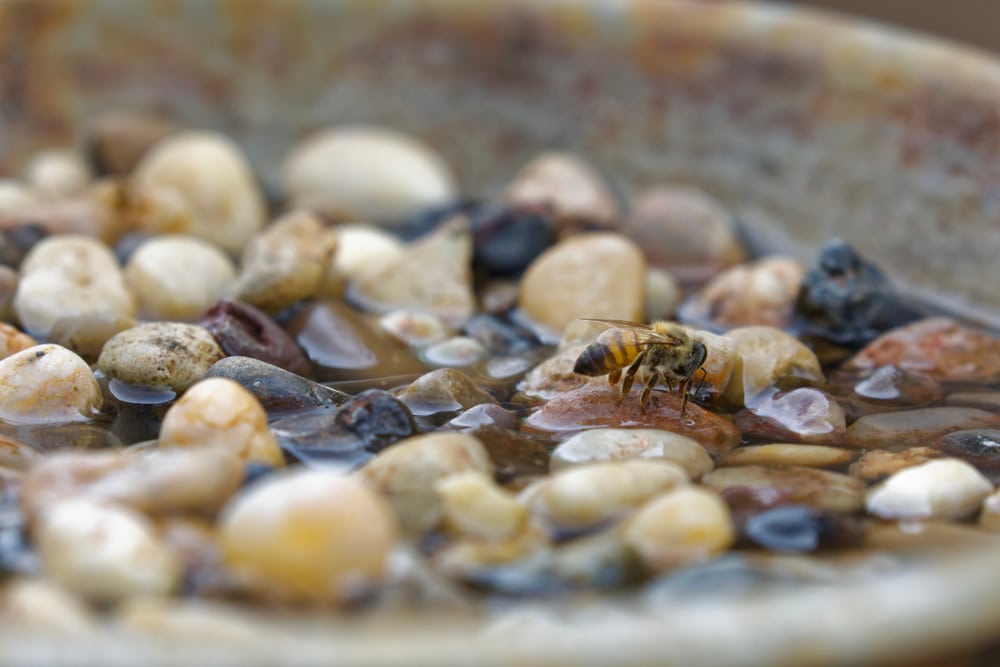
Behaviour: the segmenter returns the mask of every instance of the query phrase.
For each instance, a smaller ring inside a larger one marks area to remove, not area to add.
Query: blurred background
[[[1000,53],[1000,0],[955,0],[948,2],[941,0],[787,0],[788,4],[809,5],[860,15],[957,40]]]

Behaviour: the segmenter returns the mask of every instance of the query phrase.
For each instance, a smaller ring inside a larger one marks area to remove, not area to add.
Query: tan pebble
[[[489,353],[484,344],[474,337],[468,336],[454,336],[445,340],[431,344],[422,350],[418,356],[429,365],[438,366],[461,367],[470,366],[486,358]]]
[[[888,519],[960,519],[970,515],[978,509],[985,498],[994,491],[993,485],[971,465],[958,459],[942,458],[899,471],[868,492],[866,502],[867,510],[878,517]]]
[[[494,397],[477,386],[468,375],[457,369],[451,368],[441,368],[424,374],[417,378],[403,391],[396,396],[416,415],[423,415],[467,409],[480,404],[497,402]]]
[[[54,323],[48,337],[51,342],[61,345],[81,356],[88,363],[96,363],[106,344],[113,336],[136,325],[136,320],[131,317],[104,311],[93,311],[60,318]]]
[[[682,291],[676,280],[670,272],[660,269],[651,267],[647,269],[645,284],[645,294],[644,311],[647,317],[651,319],[671,318],[681,301],[682,297]]]
[[[851,475],[867,481],[875,481],[895,473],[903,469],[922,464],[933,459],[944,457],[944,452],[930,447],[917,446],[898,451],[882,450],[872,450],[864,452],[855,462],[851,464],[848,470]]]
[[[571,236],[547,250],[532,262],[522,277],[518,305],[527,317],[558,335],[571,321],[581,317],[618,319],[640,321],[644,319],[645,285],[645,261],[639,248],[624,236],[611,233],[595,233]]]
[[[439,155],[413,137],[386,128],[359,125],[326,128],[308,137],[293,149],[283,167],[284,184],[293,207],[319,210],[338,219],[353,220],[367,220],[390,225],[402,222],[406,217],[430,208],[450,203],[458,197],[457,183],[449,167]]]
[[[982,507],[978,520],[978,524],[981,528],[995,533],[1000,531],[1000,492],[993,492],[983,500]]]
[[[317,214],[305,211],[293,211],[276,220],[248,243],[241,256],[239,279],[231,290],[236,299],[246,302],[267,312],[273,313],[314,295],[319,289],[336,245],[336,235]]]
[[[231,254],[237,254],[262,226],[265,218],[265,204],[251,168],[235,143],[221,134],[205,131],[186,131],[174,134],[164,139],[145,155],[136,167],[131,180],[132,198],[137,202],[135,215],[142,230],[154,233],[186,233],[205,239]]]
[[[441,521],[443,509],[434,488],[438,480],[452,474],[472,470],[491,475],[492,467],[488,454],[480,441],[470,435],[459,433],[430,433],[404,439],[382,451],[362,469],[361,473],[388,497],[399,519],[403,531],[409,534],[421,534],[434,528]]]
[[[379,322],[383,330],[397,340],[409,346],[418,347],[424,346],[444,340],[449,334],[448,328],[440,318],[431,314],[417,311],[397,310],[386,314],[380,318]]]
[[[22,424],[90,421],[95,418],[103,403],[103,396],[94,374],[87,363],[74,353],[57,345],[45,344],[23,350],[0,361],[0,418],[8,422]]]
[[[46,337],[60,318],[88,313],[105,312],[124,317],[135,316],[135,300],[127,286],[117,261],[109,249],[99,241],[89,237],[68,234],[46,238],[34,246],[21,265],[21,276],[14,299],[14,308],[24,329],[32,335]]]
[[[847,430],[846,444],[851,447],[878,448],[930,444],[948,433],[961,430],[1000,426],[1000,414],[979,409],[960,407],[929,407],[908,410],[887,412],[865,415],[854,422]]]
[[[740,447],[720,457],[718,463],[725,466],[742,465],[766,465],[818,467],[828,467],[846,464],[854,458],[855,453],[844,448],[828,446],[787,443],[771,443],[773,444],[757,445]]]
[[[599,428],[581,432],[558,445],[552,452],[549,465],[552,472],[582,464],[631,459],[663,460],[680,466],[690,479],[696,480],[714,468],[712,459],[703,446],[693,439],[680,434],[664,430],[638,428],[634,429]]]
[[[25,180],[41,197],[52,198],[68,197],[83,192],[92,178],[91,170],[82,156],[73,150],[63,149],[50,149],[37,152],[32,156],[25,169]]]
[[[368,275],[380,272],[391,266],[403,255],[405,246],[396,236],[374,225],[358,224],[344,224],[335,227],[336,237],[336,247],[327,265],[322,281],[317,294],[326,297],[342,296],[346,283],[352,281],[363,281]]]
[[[7,581],[0,595],[0,618],[6,630],[16,629],[49,637],[86,637],[97,631],[96,620],[82,600],[51,581],[19,578]]]
[[[0,322],[0,360],[13,354],[38,344],[35,339],[19,330],[15,327],[5,322]]]
[[[93,601],[113,601],[134,596],[168,595],[179,583],[181,572],[178,560],[158,539],[151,524],[135,511],[83,499],[74,499],[57,503],[45,510],[36,523],[34,537],[43,573],[69,590]]]
[[[219,519],[220,543],[226,567],[243,578],[251,588],[296,600],[315,602],[335,602],[366,585],[380,580],[384,575],[385,561],[396,540],[396,526],[391,510],[383,500],[358,478],[327,471],[297,469],[293,472],[276,474],[250,487],[231,501]]]
[[[376,272],[366,273],[355,281],[349,289],[349,295],[374,310],[385,312],[402,308],[430,313],[439,317],[449,326],[456,328],[462,325],[475,311],[475,298],[472,288],[472,239],[467,219],[455,218],[407,246],[395,261]]]
[[[119,109],[99,114],[87,127],[85,137],[86,151],[100,172],[116,175],[124,175],[130,173],[148,151],[158,142],[177,129],[173,123],[151,113]]]
[[[236,273],[233,263],[218,247],[196,237],[180,235],[163,235],[154,237],[141,244],[131,256],[125,268],[125,277],[137,298],[141,314],[148,319],[195,320],[221,298],[235,279]]]
[[[559,529],[579,529],[597,526],[660,492],[688,482],[688,477],[681,467],[670,462],[644,459],[633,459],[620,461],[588,464],[561,470],[544,483],[532,499],[532,506],[537,513]]]
[[[251,615],[235,606],[216,601],[197,599],[155,599],[140,598],[126,601],[115,612],[115,625],[126,632],[155,637],[160,641],[193,642],[209,642],[216,650],[243,651],[248,643],[263,641],[270,630],[254,620]]]
[[[712,322],[720,326],[729,327],[757,325],[779,327],[786,326],[791,316],[799,287],[805,272],[805,266],[795,259],[783,257],[767,257],[757,261],[733,267],[720,274],[701,290],[690,304],[689,316]]]
[[[559,228],[564,234],[578,227],[591,228],[595,226],[609,228],[616,226],[620,217],[617,201],[602,178],[594,168],[578,156],[572,154],[551,151],[540,154],[522,168],[507,187],[506,198],[511,204],[528,205],[547,205],[552,207]]]
[[[432,564],[435,570],[451,578],[460,579],[483,573],[504,566],[522,566],[527,563],[548,562],[551,554],[549,537],[534,524],[529,522],[524,529],[508,539],[499,541],[465,537],[458,539],[441,549],[433,555]]]
[[[789,333],[770,326],[748,326],[730,330],[724,335],[734,343],[737,356],[730,383],[723,394],[723,399],[733,405],[752,405],[755,400],[762,396],[764,391],[778,382],[790,380],[808,384],[822,384],[825,380],[820,364],[814,352]]]
[[[805,504],[819,509],[837,513],[852,513],[863,507],[865,486],[862,481],[840,473],[798,466],[770,466],[748,465],[718,468],[702,477],[702,484],[722,492],[741,487],[752,489],[771,489],[788,497],[791,502]]]
[[[526,508],[518,502],[514,495],[495,484],[491,478],[479,471],[469,470],[444,477],[435,482],[434,489],[441,504],[445,528],[462,536],[495,540],[511,539],[521,528],[527,516]]]
[[[6,223],[10,220],[20,219],[23,214],[31,210],[38,203],[38,194],[28,184],[18,180],[7,178],[0,178],[0,222]]]
[[[701,342],[707,350],[707,356],[700,370],[696,372],[693,379],[702,392],[717,396],[723,394],[733,380],[732,376],[738,367],[740,359],[736,345],[730,338],[704,330],[691,327],[685,327],[692,339]]]
[[[624,527],[623,539],[639,556],[645,566],[653,572],[661,572],[681,566],[702,562],[728,550],[735,540],[735,532],[728,507],[715,492],[690,486],[675,489],[657,496],[638,509]]]
[[[151,322],[143,323],[118,333],[107,341],[97,362],[98,368],[108,377],[132,384],[150,387],[168,387],[175,391],[183,391],[203,378],[209,367],[225,356],[218,344],[206,329],[198,325],[174,322]]]
[[[234,452],[244,461],[253,461],[276,467],[284,466],[284,457],[278,442],[267,426],[267,414],[258,400],[240,384],[230,379],[213,377],[205,379],[192,386],[165,414],[159,434],[160,448],[202,446],[219,446]]]
[[[586,347],[587,343],[579,343],[559,349],[555,354],[531,369],[517,384],[518,391],[526,397],[548,400],[560,394],[580,387],[589,382],[603,382],[603,378],[590,378],[573,373],[573,369],[577,359]]]

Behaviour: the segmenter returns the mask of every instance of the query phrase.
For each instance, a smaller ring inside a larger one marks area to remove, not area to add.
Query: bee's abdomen
[[[620,345],[608,345],[602,342],[595,342],[586,347],[576,361],[573,369],[574,373],[591,376],[603,375],[627,365],[630,360],[627,353],[627,348]]]

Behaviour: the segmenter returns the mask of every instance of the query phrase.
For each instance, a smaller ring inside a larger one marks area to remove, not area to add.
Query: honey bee
[[[614,385],[623,376],[619,404],[630,391],[636,377],[644,386],[640,399],[641,408],[645,411],[652,389],[662,383],[670,390],[679,389],[683,397],[681,414],[684,415],[693,376],[701,369],[703,380],[707,372],[702,368],[707,356],[707,349],[703,343],[693,339],[680,325],[658,320],[648,325],[624,320],[581,318],[590,321],[605,323],[614,327],[604,331],[578,356],[573,369],[575,373],[591,376],[608,375],[609,384]]]

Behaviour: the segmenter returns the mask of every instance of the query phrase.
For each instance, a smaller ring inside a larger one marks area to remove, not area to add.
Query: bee
[[[641,408],[645,411],[652,389],[659,384],[666,384],[669,390],[679,389],[683,397],[681,414],[684,415],[693,376],[701,369],[703,381],[707,373],[702,367],[707,357],[707,348],[702,342],[693,339],[680,325],[658,320],[648,325],[624,320],[581,318],[590,321],[605,323],[614,327],[604,331],[578,356],[573,369],[575,373],[591,376],[608,375],[609,384],[614,385],[623,377],[619,404],[630,391],[636,378],[645,385],[640,398]]]

